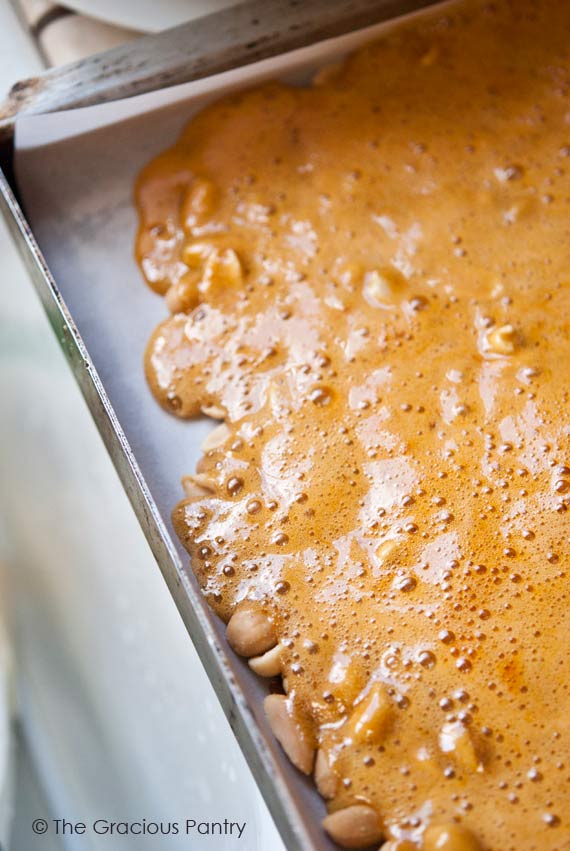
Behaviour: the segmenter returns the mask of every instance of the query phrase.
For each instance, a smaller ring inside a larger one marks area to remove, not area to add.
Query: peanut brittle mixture
[[[164,297],[172,315],[158,326],[147,349],[146,368],[151,389],[165,409],[185,419],[203,412],[224,421],[207,439],[197,473],[184,479],[188,497],[174,511],[174,524],[211,606],[228,623],[228,640],[260,676],[282,675],[283,691],[266,699],[266,713],[279,742],[300,771],[312,774],[330,810],[323,827],[341,846],[452,851],[559,851],[570,848],[570,609],[568,593],[570,458],[570,4],[553,0],[461,3],[400,24],[304,89],[273,83],[224,98],[193,119],[175,146],[147,165],[138,182],[138,257],[147,282]]]

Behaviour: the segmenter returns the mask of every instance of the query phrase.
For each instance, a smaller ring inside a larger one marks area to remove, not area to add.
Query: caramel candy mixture
[[[207,439],[197,473],[184,478],[187,497],[174,511],[174,523],[211,607],[230,624],[228,640],[261,676],[282,675],[283,693],[268,697],[266,712],[279,741],[299,770],[313,773],[330,810],[323,827],[343,845],[450,851],[559,851],[570,848],[570,612],[568,586],[570,532],[570,3],[554,0],[459,3],[392,27],[383,38],[322,73],[306,89],[271,83],[220,100],[193,119],[176,145],[145,167],[135,188],[140,219],[137,250],[142,272],[173,313],[153,333],[145,359],[148,382],[163,408],[184,419],[204,412],[224,422]]]

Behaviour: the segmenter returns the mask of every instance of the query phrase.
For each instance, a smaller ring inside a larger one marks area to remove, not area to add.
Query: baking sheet
[[[137,221],[132,204],[133,183],[139,170],[153,156],[174,142],[183,125],[204,105],[229,91],[275,77],[300,85],[306,83],[318,67],[338,59],[362,43],[377,36],[392,24],[382,24],[211,78],[109,104],[50,115],[23,117],[16,124],[15,149],[16,177],[27,217],[62,297],[81,336],[169,535],[168,548],[176,554],[174,568],[182,576],[181,586],[201,615],[188,627],[204,660],[209,661],[203,645],[215,641],[226,653],[224,627],[207,609],[188,564],[188,558],[172,531],[169,513],[183,495],[179,480],[184,473],[192,472],[201,454],[199,446],[213,423],[206,420],[180,421],[164,412],[155,402],[143,378],[143,352],[152,330],[167,313],[163,301],[146,286],[134,261],[133,247]],[[245,697],[262,737],[251,736],[258,750],[267,750],[260,761],[246,744],[245,751],[270,806],[283,829],[283,817],[276,800],[286,794],[301,814],[304,826],[300,832],[283,830],[289,848],[332,849],[318,825],[326,809],[310,783],[291,767],[268,730],[261,704],[267,687],[251,673],[246,664],[228,652],[225,680],[235,679],[234,689]],[[214,677],[214,686],[223,691]]]

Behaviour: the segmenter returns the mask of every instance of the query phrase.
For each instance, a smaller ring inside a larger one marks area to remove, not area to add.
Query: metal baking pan
[[[141,357],[149,334],[163,315],[161,301],[144,285],[132,256],[136,219],[130,201],[113,197],[114,168],[130,181],[148,158],[171,143],[191,113],[176,105],[162,108],[159,122],[149,120],[149,114],[68,141],[72,165],[72,146],[82,145],[93,166],[92,192],[69,207],[59,206],[57,185],[24,212],[14,171],[14,123],[17,115],[57,112],[155,90],[266,60],[326,39],[361,29],[432,4],[434,0],[257,0],[200,20],[16,85],[0,114],[0,205],[51,323],[84,396],[150,546],[226,714],[288,848],[328,851],[334,847],[319,827],[326,808],[311,783],[290,765],[268,728],[261,706],[267,687],[226,646],[224,625],[211,613],[187,564],[187,556],[172,532],[169,513],[181,497],[180,476],[194,469],[207,422],[190,426],[165,414],[154,401],[145,383]],[[114,275],[102,274],[98,266],[109,239],[118,251],[121,240],[124,255]],[[109,233],[108,222],[100,213],[104,203],[113,205],[121,229]],[[40,166],[50,174],[50,151],[47,147]],[[71,166],[66,178],[67,196],[76,179]],[[117,152],[106,166],[108,145],[115,145]],[[144,144],[130,146],[133,138],[144,139]],[[330,59],[339,54],[331,41]],[[246,84],[256,79],[254,69]]]

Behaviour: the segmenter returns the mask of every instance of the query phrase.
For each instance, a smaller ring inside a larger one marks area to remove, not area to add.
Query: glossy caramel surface
[[[199,462],[199,481],[213,492],[185,500],[174,512],[174,522],[209,602],[226,621],[240,600],[257,599],[273,617],[283,644],[283,674],[298,718],[326,755],[338,782],[330,810],[360,802],[373,804],[383,819],[387,836],[420,842],[426,823],[456,820],[470,829],[487,851],[559,851],[570,848],[570,621],[568,591],[570,531],[570,3],[514,1],[454,4],[399,26],[302,90],[275,83],[225,98],[193,119],[176,145],[147,166],[136,185],[140,224],[137,252],[145,277],[176,311],[152,335],[145,362],[149,383],[161,405],[179,417],[193,417],[203,409],[226,419],[228,437]]]

